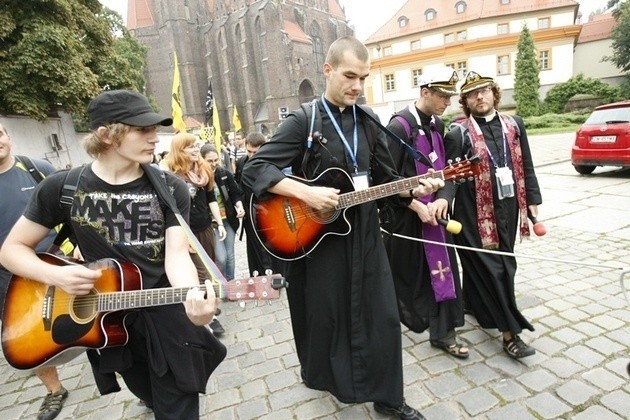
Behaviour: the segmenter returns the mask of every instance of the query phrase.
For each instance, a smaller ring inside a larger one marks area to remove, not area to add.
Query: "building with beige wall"
[[[390,115],[417,98],[419,80],[422,73],[428,71],[433,67],[449,66],[456,69],[461,78],[468,70],[474,70],[483,75],[494,77],[503,89],[502,107],[515,108],[513,95],[517,46],[522,29],[526,24],[532,35],[540,66],[541,99],[555,84],[565,82],[580,71],[590,77],[599,77],[599,71],[591,73],[588,52],[578,48],[578,42],[583,26],[580,22],[579,5],[575,0],[484,0],[408,0],[393,17],[365,41],[372,58],[371,74],[366,81],[365,95],[367,101],[383,119],[388,119]],[[459,109],[458,101],[453,101],[450,112]],[[593,44],[593,48],[603,50],[602,46]]]

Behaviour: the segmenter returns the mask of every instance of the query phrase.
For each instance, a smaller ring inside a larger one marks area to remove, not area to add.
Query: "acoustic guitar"
[[[268,252],[281,260],[290,261],[299,259],[311,253],[327,235],[347,235],[352,229],[345,213],[349,207],[397,194],[417,187],[421,179],[438,178],[448,181],[462,182],[473,179],[479,172],[479,156],[474,156],[468,159],[450,164],[442,170],[395,181],[356,191],[351,178],[345,171],[337,168],[329,168],[312,181],[293,176],[291,178],[311,186],[325,186],[340,189],[339,202],[334,209],[326,212],[316,211],[297,198],[275,195],[261,200],[252,195],[250,202],[250,218],[259,241]]]
[[[85,265],[90,269],[101,269],[101,276],[97,279],[91,292],[85,295],[69,295],[59,288],[19,276],[12,276],[7,292],[2,323],[2,346],[5,358],[16,369],[30,369],[42,366],[61,364],[73,359],[87,349],[98,349],[127,344],[128,336],[124,323],[125,316],[133,309],[181,303],[185,301],[187,292],[193,287],[169,287],[142,290],[142,274],[135,264],[114,259],[102,259]],[[286,287],[286,281],[278,274],[231,280],[222,284],[212,284],[217,297],[231,301],[275,299],[279,297],[281,288]],[[40,259],[55,265],[79,264],[80,262],[41,252]]]

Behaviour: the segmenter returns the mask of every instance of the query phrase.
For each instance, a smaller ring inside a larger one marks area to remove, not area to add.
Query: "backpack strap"
[[[81,166],[72,168],[66,173],[66,177],[64,179],[62,191],[60,198],[60,204],[67,209],[67,216],[66,220],[69,221],[70,219],[70,212],[71,208],[78,185],[80,179],[86,167],[85,164]]]
[[[71,243],[76,244],[76,240],[71,224],[71,212],[74,196],[81,176],[86,166],[82,165],[68,170],[64,179],[61,195],[59,200],[60,206],[64,209],[65,215],[64,214],[65,221],[59,230],[54,240],[53,245],[57,249],[61,248],[66,240],[70,240]]]
[[[36,182],[38,184],[45,178],[39,170],[36,165],[29,157],[21,155],[15,155],[16,160],[23,165],[25,169],[32,177]]]
[[[306,142],[306,148],[304,152],[300,170],[303,175],[307,177],[307,163],[312,151],[313,143],[313,139],[316,137],[321,136],[322,130],[322,120],[318,104],[318,99],[314,99],[310,102],[301,104],[301,109],[305,116],[305,118],[308,124],[308,128]]]

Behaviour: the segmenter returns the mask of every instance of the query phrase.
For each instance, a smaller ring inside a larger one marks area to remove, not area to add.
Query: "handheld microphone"
[[[544,236],[547,232],[546,226],[541,222],[539,222],[535,216],[528,212],[528,217],[531,221],[533,225],[533,229],[534,233],[538,236]]]
[[[446,228],[447,231],[453,234],[458,234],[461,232],[462,228],[462,224],[459,222],[451,219],[451,220],[440,218],[439,220],[438,218],[438,223]]]

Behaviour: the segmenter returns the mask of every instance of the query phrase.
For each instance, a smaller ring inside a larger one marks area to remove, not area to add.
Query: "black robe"
[[[482,328],[496,328],[502,332],[520,333],[524,329],[535,330],[519,311],[516,304],[514,282],[517,265],[516,259],[511,256],[505,256],[458,249],[458,253],[462,264],[464,304],[465,308],[471,311]],[[460,234],[454,236],[455,244],[482,249],[481,240],[477,226],[475,182],[467,182],[458,186],[455,198],[453,217],[462,223],[463,228]],[[498,250],[513,253],[518,227],[518,205],[516,196],[498,200],[494,168],[491,162],[490,179],[492,183],[493,203],[499,240]],[[522,153],[527,205],[543,203],[534,168],[526,132],[521,117],[514,117],[521,131],[519,136]],[[486,146],[499,165],[504,166],[504,151],[500,119],[496,116],[489,122],[478,118],[476,119],[484,135]],[[462,141],[461,130],[455,129],[446,134],[445,143],[447,159],[472,155],[470,140],[468,136]],[[513,168],[508,148],[508,167]]]
[[[295,342],[305,384],[310,388],[329,391],[342,402],[349,403],[376,401],[399,405],[403,400],[401,332],[391,273],[379,229],[376,202],[370,202],[346,209],[346,214],[352,229],[347,236],[327,235],[308,256],[286,264],[285,275],[290,285],[287,291]],[[245,166],[242,181],[258,198],[264,198],[266,190],[284,178],[283,168],[293,167],[293,174],[301,172],[308,128],[305,112],[299,111],[285,119],[271,141],[263,145]],[[364,119],[358,116],[358,171],[369,171],[374,185],[394,180],[396,176],[384,137],[380,133],[377,137]],[[305,166],[308,178],[313,178],[329,167],[337,167],[352,173],[351,160],[320,101],[319,105],[322,121],[323,140],[317,141]],[[347,108],[341,115],[338,108],[330,104],[331,109],[351,147],[353,143],[353,125],[352,108]]]
[[[423,243],[385,234],[384,239],[394,280],[401,322],[412,331],[419,333],[429,329],[430,340],[438,340],[446,338],[448,332],[464,325],[464,319],[461,295],[461,286],[456,254],[453,248],[447,248],[450,261],[450,266],[454,279],[457,298],[437,303],[431,284],[431,277],[426,259]],[[422,238],[422,222],[416,213],[404,205],[397,205],[389,200],[384,200],[384,206],[380,212],[383,228],[389,232],[411,237]],[[417,176],[415,162],[402,144],[389,139],[389,149],[399,173],[405,177]],[[392,117],[388,127],[391,131],[410,145],[415,148],[415,133],[414,128],[418,128],[416,117],[406,108],[398,113],[409,122],[412,129],[412,138],[410,139],[401,123]],[[425,133],[429,133],[430,116],[419,113]],[[440,119],[436,117],[436,131],[443,136],[444,126]],[[447,241],[452,243],[452,237],[447,233]]]

